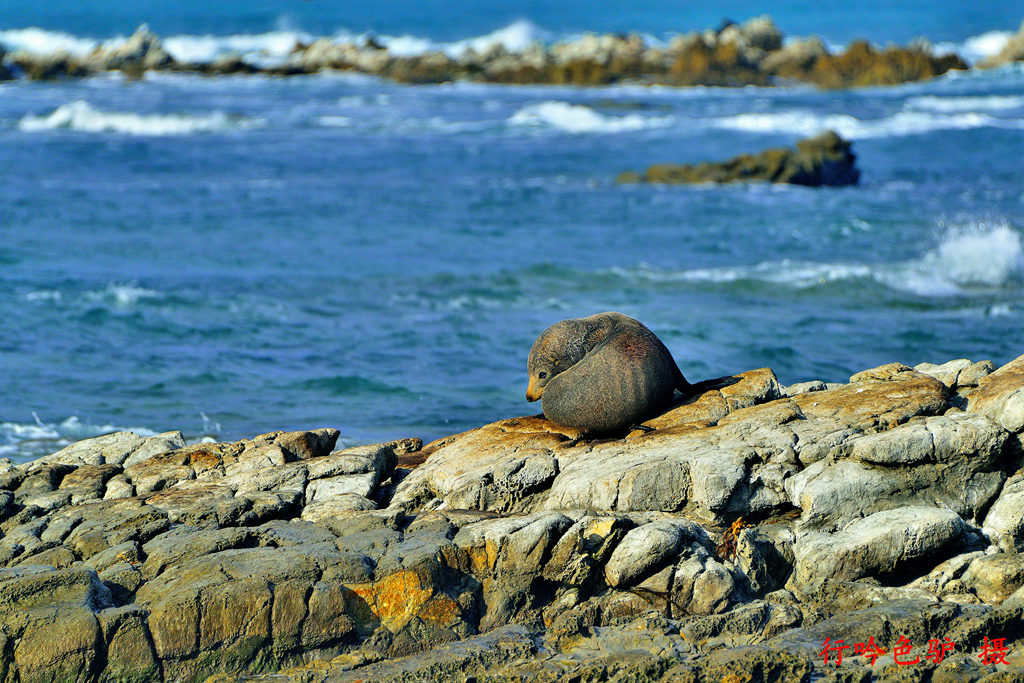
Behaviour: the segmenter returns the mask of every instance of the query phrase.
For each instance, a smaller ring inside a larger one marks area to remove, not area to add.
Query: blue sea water
[[[1017,65],[896,87],[824,92],[804,87],[762,89],[447,85],[403,86],[364,76],[330,74],[284,78],[152,74],[139,82],[108,75],[57,83],[6,82],[0,91],[0,457],[32,458],[73,439],[121,428],[233,439],[275,429],[335,426],[352,442],[414,436],[431,439],[499,418],[536,411],[524,401],[526,355],[536,334],[557,319],[616,309],[641,319],[662,337],[691,381],[770,365],[784,383],[819,378],[835,382],[882,362],[940,362],[958,357],[1005,362],[1024,352],[1024,68]],[[702,3],[682,11],[677,3],[382,3],[379,7],[320,2],[62,2],[1,8],[0,45],[85,48],[148,23],[184,54],[244,48],[271,58],[300,36],[345,35],[371,30],[406,48],[459,41],[497,31],[556,39],[585,30],[638,30],[656,37],[770,12],[787,35],[819,34],[836,46],[862,35],[880,44],[925,35],[969,56],[982,55],[1024,19],[1018,3],[990,3],[968,9],[960,3]],[[660,187],[614,184],[615,174],[660,162],[697,162],[794,142],[829,127],[852,139],[863,179],[859,187],[821,190],[776,186]]]

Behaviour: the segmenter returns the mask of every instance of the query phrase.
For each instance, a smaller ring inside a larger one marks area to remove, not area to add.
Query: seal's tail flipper
[[[687,381],[677,366],[673,361],[674,381],[674,387],[680,392],[685,395],[692,393],[693,386]]]

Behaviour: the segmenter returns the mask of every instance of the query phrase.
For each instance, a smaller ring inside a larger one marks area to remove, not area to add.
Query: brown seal
[[[658,413],[671,403],[676,389],[686,392],[690,387],[664,344],[645,326],[637,320],[616,312],[606,312],[584,318],[563,320],[548,327],[532,345],[527,364],[529,383],[526,396],[528,401],[542,400],[543,413],[547,419],[562,425],[602,433],[623,431]]]

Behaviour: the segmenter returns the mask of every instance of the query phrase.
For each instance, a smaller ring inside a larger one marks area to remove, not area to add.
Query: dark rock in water
[[[643,175],[633,172],[624,172],[616,178],[621,183],[640,182],[676,184],[721,183],[758,181],[809,186],[841,186],[858,184],[860,172],[855,165],[855,156],[851,149],[851,143],[832,131],[796,142],[796,150],[783,148],[770,149],[755,155],[742,155],[724,162],[703,163],[695,165],[660,164],[651,166]]]
[[[263,679],[269,681],[693,681],[1010,681],[1024,678],[1024,480],[1016,451],[1024,429],[1024,356],[998,369],[964,359],[912,368],[897,362],[855,374],[846,385],[781,385],[768,367],[700,384],[705,389],[644,423],[656,429],[619,439],[590,441],[539,416],[507,419],[427,444],[410,439],[333,451],[339,431],[275,432],[232,443],[187,445],[176,431],[146,438],[126,432],[89,439],[28,464],[0,461],[0,681],[218,681]],[[888,652],[872,663],[853,649],[868,643]],[[931,642],[953,642],[939,663],[926,656]],[[913,649],[894,663],[895,645]]]

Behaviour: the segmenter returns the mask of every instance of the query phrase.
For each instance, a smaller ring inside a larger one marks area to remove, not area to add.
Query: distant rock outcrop
[[[125,431],[84,441],[27,464],[0,461],[0,679],[17,681],[90,680],[231,680],[268,673],[267,681],[601,680],[658,681],[773,681],[1020,680],[1024,673],[1024,447],[1024,355],[1000,368],[963,359],[913,368],[895,363],[857,373],[845,384],[806,382],[784,387],[768,367],[701,384],[707,389],[646,423],[656,430],[592,441],[537,416],[503,420],[423,446],[417,438],[333,451],[339,431],[276,432],[233,443],[186,444],[177,431],[146,438]],[[949,641],[953,648],[926,659],[929,645]],[[906,658],[892,661],[895,646],[907,647]]]
[[[796,142],[796,149],[778,148],[766,150],[757,154],[745,154],[723,162],[712,162],[693,165],[659,164],[650,166],[644,173],[624,172],[616,178],[620,183],[641,182],[679,184],[749,182],[754,181],[812,186],[835,186],[854,185],[859,182],[860,173],[855,164],[855,156],[851,149],[851,144],[833,131],[827,131],[822,134]]]
[[[151,32],[147,25],[142,25],[125,42],[111,46],[99,46],[82,60],[86,68],[96,72],[103,71],[117,70],[131,74],[139,74],[148,70],[171,69],[176,65],[175,61],[164,48],[158,36]]]
[[[833,55],[818,37],[784,44],[782,31],[765,15],[740,24],[730,23],[718,29],[679,35],[668,44],[650,43],[638,34],[586,34],[578,38],[548,45],[536,42],[513,52],[499,43],[477,50],[470,48],[455,56],[439,50],[413,56],[396,54],[372,39],[336,41],[325,37],[306,44],[297,43],[284,61],[249,63],[240,55],[221,55],[205,62],[177,63],[162,46],[158,38],[143,25],[125,43],[100,46],[84,57],[20,53],[10,59],[27,77],[39,79],[80,76],[117,69],[133,76],[154,69],[189,71],[205,74],[262,73],[273,75],[308,74],[330,69],[363,72],[407,83],[434,83],[461,80],[501,83],[599,85],[627,82],[681,86],[766,86],[793,80],[830,88],[899,83],[935,77],[951,69],[967,69],[967,65],[955,55],[936,56],[929,46],[922,44],[877,50],[864,41],[854,43],[842,53]]]

